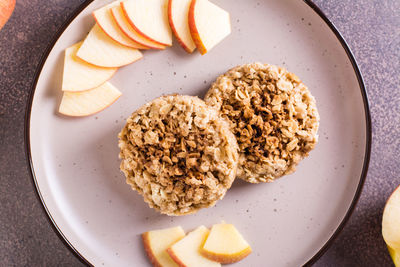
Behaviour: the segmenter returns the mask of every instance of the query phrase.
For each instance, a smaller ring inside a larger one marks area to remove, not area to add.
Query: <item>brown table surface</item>
[[[63,23],[84,0],[17,0],[16,10],[10,20],[0,32],[0,266],[79,266],[83,265],[58,237],[49,223],[35,192],[27,166],[24,143],[24,123],[25,109],[31,84],[39,61],[47,46]],[[386,199],[400,182],[400,0],[316,0],[314,1],[337,27],[347,41],[354,54],[363,74],[369,97],[373,128],[372,154],[368,176],[359,202],[347,225],[326,253],[317,261],[316,266],[391,266],[391,262],[381,235],[381,218]]]

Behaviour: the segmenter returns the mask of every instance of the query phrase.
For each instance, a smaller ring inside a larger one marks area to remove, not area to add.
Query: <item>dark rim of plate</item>
[[[366,128],[366,143],[363,167],[359,183],[353,199],[350,206],[343,219],[335,231],[324,245],[320,249],[304,266],[311,266],[327,251],[347,223],[352,214],[359,199],[367,174],[370,158],[372,134],[371,127],[371,120],[367,94],[364,83],[363,78],[353,54],[348,45],[336,27],[327,17],[317,5],[310,0],[303,0],[307,5],[315,11],[330,28],[340,42],[348,57],[353,67],[355,73],[357,77],[363,100],[365,114]],[[42,204],[42,206],[53,229],[58,236],[81,262],[89,266],[93,266],[88,260],[84,258],[68,240],[51,215],[46,205],[37,182],[32,162],[30,142],[30,120],[33,98],[38,80],[43,67],[54,45],[65,30],[70,24],[93,0],[87,0],[77,8],[74,12],[59,29],[46,49],[36,69],[33,81],[30,88],[30,92],[25,113],[24,131],[25,149],[30,174],[39,200]]]

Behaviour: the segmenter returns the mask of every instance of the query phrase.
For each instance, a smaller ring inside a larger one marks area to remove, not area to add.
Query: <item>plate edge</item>
[[[73,246],[62,232],[53,218],[48,209],[39,188],[33,166],[30,142],[30,121],[33,99],[39,77],[45,63],[51,51],[63,33],[72,22],[88,5],[95,0],[86,0],[77,7],[69,17],[65,20],[51,39],[51,41],[45,50],[40,59],[35,71],[34,78],[30,86],[27,104],[25,108],[24,131],[24,145],[28,171],[30,174],[32,184],[35,190],[37,199],[41,202],[43,210],[46,214],[47,219],[53,230],[68,249],[84,264],[91,266],[95,266],[81,255],[77,249]]]
[[[363,101],[366,125],[366,142],[363,166],[359,183],[353,199],[350,206],[341,222],[329,239],[315,255],[304,264],[304,266],[311,266],[324,254],[333,243],[343,229],[354,211],[360,197],[366,178],[368,170],[370,158],[372,134],[371,125],[371,118],[368,97],[363,77],[355,58],[349,46],[334,24],[330,21],[323,11],[314,3],[310,0],[303,0],[329,27],[341,44],[347,55],[351,63],[357,77]],[[25,111],[24,130],[25,153],[29,172],[31,176],[31,181],[35,189],[37,198],[41,202],[42,207],[53,230],[75,256],[83,263],[90,266],[94,266],[90,262],[81,255],[68,240],[56,223],[52,217],[45,203],[37,183],[32,161],[30,142],[30,118],[33,99],[38,79],[45,63],[52,49],[62,34],[71,23],[93,0],[86,0],[72,13],[66,21],[62,24],[43,54],[36,68],[33,81],[31,84]]]
[[[349,208],[339,225],[331,236],[315,255],[302,266],[312,266],[329,248],[342,231],[344,227],[353,213],[358,202],[365,182],[368,171],[371,151],[372,133],[371,119],[368,96],[363,77],[355,57],[348,44],[334,24],[334,23],[330,21],[323,11],[311,0],[303,0],[313,11],[317,13],[320,17],[327,25],[334,34],[344,49],[351,63],[357,78],[363,100],[366,126],[366,139],[364,159],[363,165],[358,186]]]

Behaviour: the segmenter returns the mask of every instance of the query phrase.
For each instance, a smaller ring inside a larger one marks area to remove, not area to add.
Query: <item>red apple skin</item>
[[[183,263],[175,254],[173,250],[170,248],[169,248],[166,250],[169,255],[175,262],[179,267],[189,267]]]
[[[16,0],[0,0],[0,30],[1,30],[8,20],[12,14],[14,10],[16,2]]]
[[[146,253],[150,261],[154,267],[162,267],[162,266],[157,260],[150,246],[149,236],[148,232],[144,233],[143,232],[142,237],[143,245]]]
[[[146,44],[141,43],[141,42],[130,37],[120,25],[118,22],[118,19],[117,21],[116,16],[113,10],[114,9],[111,9],[111,13],[118,26],[119,26],[122,32],[123,32],[131,39],[135,42],[144,47],[146,47],[143,49],[156,49],[161,50],[165,49],[165,47],[151,46],[150,46]]]
[[[181,39],[179,36],[177,31],[173,22],[172,15],[172,2],[175,0],[169,0],[168,3],[168,16],[169,24],[176,38],[179,43],[184,49],[186,52],[191,53],[194,51],[190,51],[190,50]]]
[[[207,50],[204,45],[200,38],[199,33],[196,26],[195,19],[195,9],[197,0],[192,0],[189,10],[189,26],[191,35],[194,42],[200,53],[203,55],[207,53]]]
[[[148,40],[149,40],[155,43],[165,46],[172,46],[169,44],[167,44],[159,42],[151,38],[139,30],[129,17],[127,12],[126,9],[124,2],[121,2],[121,6],[125,15],[128,20],[130,24],[135,30],[138,33]]]
[[[96,22],[105,34],[116,42],[120,44],[120,45],[127,46],[127,45],[124,44],[116,40],[109,35],[102,26],[99,22],[96,16],[95,15],[94,11],[92,14]],[[146,46],[144,46],[136,42],[137,43],[136,47],[135,45],[129,46],[128,47],[134,48],[137,49],[148,49],[148,47]]]
[[[233,256],[230,256],[222,255],[210,252],[203,249],[200,250],[200,253],[205,257],[213,261],[220,262],[218,263],[225,264],[231,264],[240,261],[248,256],[252,251],[250,247],[248,247],[248,248]]]
[[[128,37],[142,46],[146,48],[143,49],[156,49],[161,50],[165,49],[165,47],[151,46],[150,46],[146,44],[141,43],[141,42],[130,37],[128,33],[127,34],[123,28],[122,28],[118,22],[118,19],[117,21],[116,16],[113,10],[111,10],[111,13],[118,26],[120,27],[121,31],[125,33]]]

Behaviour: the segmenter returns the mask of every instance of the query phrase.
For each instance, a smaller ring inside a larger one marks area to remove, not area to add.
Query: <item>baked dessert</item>
[[[219,116],[218,111],[206,105],[204,101],[196,97],[188,96],[173,95],[160,97],[141,107],[128,118],[125,126],[119,134],[120,157],[122,161],[120,167],[125,174],[127,183],[144,197],[144,201],[151,207],[166,215],[183,215],[194,213],[202,208],[213,206],[217,200],[222,199],[234,180],[236,175],[238,156],[238,146],[235,137],[229,129],[229,124]]]
[[[219,111],[222,117],[228,120],[232,131],[236,136],[239,147],[239,154],[238,177],[251,183],[270,182],[277,178],[295,171],[296,166],[316,145],[318,138],[319,116],[314,98],[308,89],[295,74],[289,72],[283,68],[272,65],[256,63],[236,67],[219,77],[205,96],[205,102]]]

